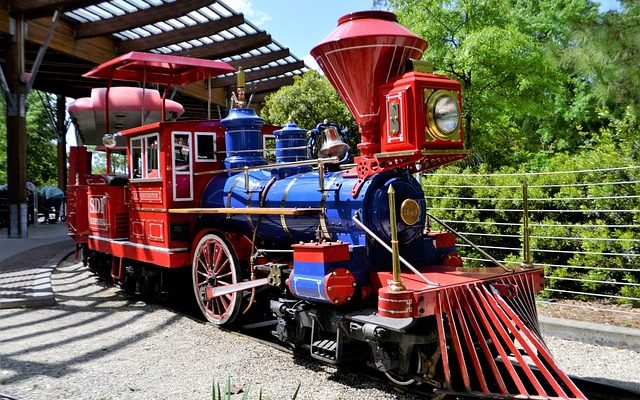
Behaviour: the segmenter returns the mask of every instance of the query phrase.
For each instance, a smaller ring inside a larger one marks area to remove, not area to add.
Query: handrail
[[[436,217],[427,212],[426,211],[426,215],[430,218],[434,220],[453,233],[478,252],[485,257],[490,260],[505,271],[514,273],[515,271],[506,267],[501,263],[468,239],[464,236],[458,232]]]
[[[337,157],[329,157],[327,158],[321,158],[309,160],[298,161],[255,166],[247,167],[242,167],[219,170],[205,171],[194,173],[193,176],[206,175],[212,175],[224,173],[237,172],[241,172],[259,170],[279,169],[279,168],[299,166],[320,165],[331,163],[336,163],[340,161]]]
[[[370,236],[392,254],[392,248],[388,245],[380,238],[374,233],[362,222],[358,218],[360,213],[356,212],[356,213],[352,218],[353,221]],[[441,285],[430,280],[408,262],[404,258],[400,256],[399,258],[400,262],[404,264],[408,268],[415,274],[428,284],[434,286],[439,286]]]

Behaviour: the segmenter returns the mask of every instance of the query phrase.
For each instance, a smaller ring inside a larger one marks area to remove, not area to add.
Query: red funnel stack
[[[317,46],[311,50],[311,54],[316,60],[344,101],[358,122],[361,134],[361,142],[358,146],[363,156],[371,156],[380,150],[379,110],[380,111],[378,91],[380,86],[397,77],[404,72],[406,61],[410,58],[419,59],[427,46],[427,42],[399,24],[396,17],[393,13],[381,11],[364,11],[345,15],[339,19],[337,28]]]

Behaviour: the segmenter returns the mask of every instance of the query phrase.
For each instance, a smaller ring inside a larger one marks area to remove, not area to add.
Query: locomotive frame
[[[338,364],[346,360],[362,360],[387,375],[396,384],[428,383],[442,393],[462,393],[480,397],[585,398],[552,358],[539,332],[534,295],[544,287],[542,270],[528,267],[509,269],[499,264],[479,270],[466,269],[455,250],[455,232],[427,230],[424,191],[412,174],[465,158],[460,83],[426,70],[418,60],[428,43],[397,23],[395,15],[375,10],[342,16],[336,29],[311,52],[358,121],[361,139],[354,167],[341,168],[345,149],[331,124],[319,124],[315,135],[328,135],[320,159],[306,158],[306,132],[291,121],[282,128],[268,127],[244,102],[243,78],[239,79],[236,105],[222,121],[166,121],[165,97],[170,86],[186,84],[234,70],[222,62],[132,52],[96,67],[85,76],[166,84],[160,107],[160,120],[105,135],[106,145],[125,144],[128,175],[111,174],[107,149],[107,174],[91,174],[91,156],[85,146],[72,147],[70,155],[67,220],[70,233],[88,266],[140,293],[161,293],[172,271],[190,269],[194,296],[204,316],[215,325],[230,326],[251,315],[272,328],[273,336],[325,363]],[[266,165],[261,140],[265,133],[276,137],[276,164]],[[104,92],[104,126],[109,129],[109,87]],[[70,107],[72,115],[92,111]]]

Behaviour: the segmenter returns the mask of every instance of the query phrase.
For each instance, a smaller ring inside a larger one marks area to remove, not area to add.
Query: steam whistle
[[[245,73],[241,65],[238,69],[237,80],[237,85],[236,92],[232,94],[233,99],[233,104],[234,108],[243,108],[245,105],[245,84],[246,80],[245,77]]]

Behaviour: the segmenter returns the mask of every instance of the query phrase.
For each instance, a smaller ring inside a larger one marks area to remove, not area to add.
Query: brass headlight
[[[461,112],[458,100],[458,93],[454,91],[444,90],[425,90],[425,98],[428,115],[427,134],[427,138],[433,140],[445,140],[456,141],[460,140],[459,132]]]
[[[445,95],[436,100],[433,115],[435,122],[439,130],[446,134],[450,134],[458,128],[460,116],[460,112],[457,100],[447,95]]]

